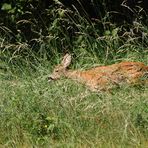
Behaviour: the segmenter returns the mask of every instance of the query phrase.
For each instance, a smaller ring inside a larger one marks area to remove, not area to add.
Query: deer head
[[[67,67],[70,65],[72,57],[71,59],[71,55],[67,54],[63,57],[61,64],[57,65],[54,69],[52,74],[48,77],[48,81],[50,82],[52,80],[56,80],[60,78],[60,77],[65,75],[67,70]]]

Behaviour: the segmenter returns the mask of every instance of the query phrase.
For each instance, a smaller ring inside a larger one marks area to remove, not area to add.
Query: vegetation
[[[31,0],[25,5],[24,1],[18,0],[15,6],[11,2],[1,4],[1,10],[4,16],[8,14],[4,22],[0,23],[0,108],[0,147],[92,147],[131,147],[146,148],[148,144],[148,86],[128,86],[126,85],[121,88],[115,89],[110,93],[106,92],[95,93],[89,91],[86,87],[71,80],[63,79],[54,82],[48,83],[47,78],[56,64],[60,62],[62,56],[67,52],[71,53],[73,57],[72,69],[85,69],[93,67],[97,65],[106,65],[122,61],[141,61],[148,65],[148,27],[140,19],[136,20],[131,24],[125,23],[121,25],[112,22],[107,12],[103,18],[94,21],[82,16],[78,13],[66,8],[60,3],[53,3],[39,16],[33,14],[37,8],[45,8],[41,5],[31,7],[33,1]],[[39,23],[41,19],[45,21]],[[26,5],[30,7],[22,7]]]

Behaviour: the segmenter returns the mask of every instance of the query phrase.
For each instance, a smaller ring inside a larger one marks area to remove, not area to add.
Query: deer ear
[[[72,58],[70,54],[66,54],[63,58],[62,62],[61,63],[64,67],[65,68],[66,68],[70,65],[71,61]]]

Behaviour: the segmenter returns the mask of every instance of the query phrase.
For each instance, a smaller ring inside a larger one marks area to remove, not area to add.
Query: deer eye
[[[55,72],[58,72],[60,70],[56,69]]]

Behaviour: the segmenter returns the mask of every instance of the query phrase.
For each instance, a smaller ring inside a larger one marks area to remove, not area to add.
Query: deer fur
[[[62,62],[54,68],[53,73],[48,77],[49,79],[49,81],[54,80],[60,79],[63,76],[79,82],[85,84],[90,90],[94,91],[107,90],[111,88],[119,86],[125,84],[143,84],[148,82],[148,80],[146,80],[148,77],[148,65],[147,67],[144,63],[138,62],[130,62],[126,61],[119,63],[111,65],[104,66],[100,66],[87,70],[82,70],[84,71],[78,70],[69,70],[68,68],[71,63],[72,58],[70,54],[66,54],[63,58]]]

